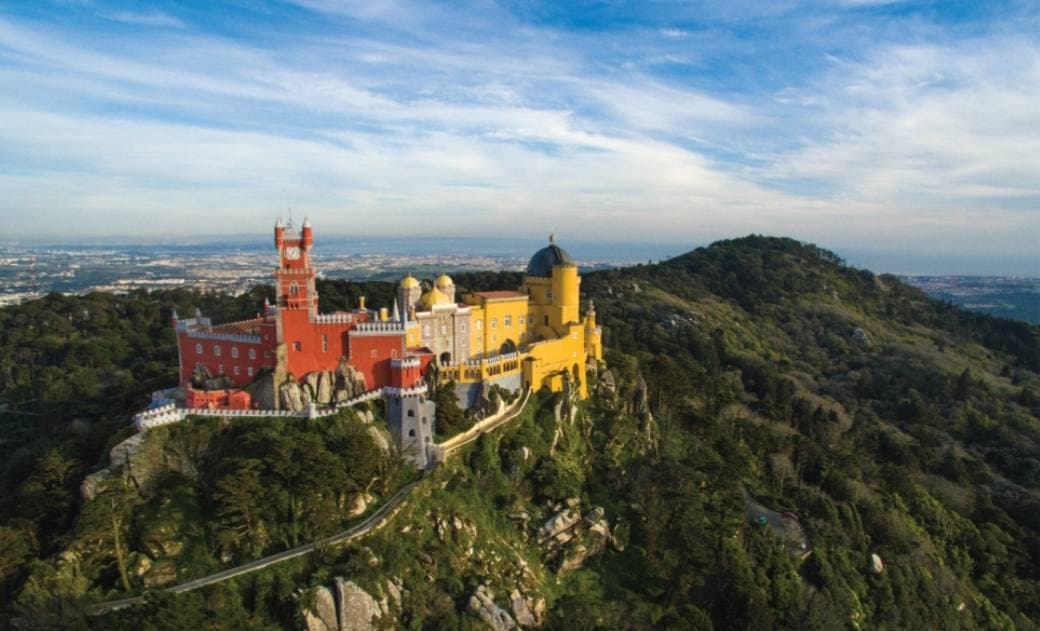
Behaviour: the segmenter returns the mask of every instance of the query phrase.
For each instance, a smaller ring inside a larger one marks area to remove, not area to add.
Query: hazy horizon
[[[899,275],[1014,276],[1040,278],[1040,266],[1035,255],[966,254],[962,253],[831,247],[821,243],[813,244],[833,252],[852,266],[878,273],[890,273]],[[319,234],[316,239],[315,255],[369,254],[380,253],[410,255],[458,253],[462,255],[479,256],[491,255],[524,258],[546,242],[546,237],[473,237],[420,234],[410,236]],[[233,235],[207,235],[149,240],[122,235],[84,239],[39,238],[26,240],[0,239],[0,246],[13,245],[30,248],[164,248],[228,248],[228,255],[237,251],[260,252],[272,248],[270,234],[243,234]],[[634,240],[589,240],[562,235],[557,237],[559,243],[577,259],[628,265],[665,260],[711,244],[711,242],[657,242]]]

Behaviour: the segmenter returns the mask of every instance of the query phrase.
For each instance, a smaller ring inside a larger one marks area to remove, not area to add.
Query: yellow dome
[[[435,283],[435,287],[442,290],[447,288],[454,287],[453,282],[451,278],[446,274],[442,274],[436,279]]]
[[[430,308],[436,305],[441,305],[452,304],[452,299],[437,288],[434,288],[422,295],[419,302],[421,307],[426,308]]]
[[[420,282],[409,274],[404,278],[400,281],[400,287],[408,289],[417,288],[420,286]]]

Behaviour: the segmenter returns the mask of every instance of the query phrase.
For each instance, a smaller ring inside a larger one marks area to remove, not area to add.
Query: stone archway
[[[452,357],[450,352],[442,352],[439,357],[439,362],[441,366],[447,366],[451,364]]]
[[[517,347],[515,342],[511,339],[507,339],[500,347],[500,353],[503,354],[513,353],[517,351]]]

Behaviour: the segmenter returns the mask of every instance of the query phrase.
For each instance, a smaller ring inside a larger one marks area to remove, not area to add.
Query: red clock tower
[[[286,311],[301,311],[305,322],[317,314],[318,297],[315,287],[315,271],[310,265],[309,252],[313,244],[313,234],[309,220],[305,219],[299,236],[286,237],[286,228],[279,220],[275,226],[275,244],[279,254],[279,266],[276,273],[278,307]],[[291,222],[288,229],[292,230]]]

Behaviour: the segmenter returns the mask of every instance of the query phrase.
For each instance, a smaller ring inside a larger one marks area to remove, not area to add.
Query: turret
[[[302,227],[301,234],[301,244],[305,249],[309,249],[313,243],[313,236],[311,224],[309,218],[305,217]]]
[[[281,250],[284,240],[285,227],[282,221],[281,217],[277,217],[274,229],[274,240],[276,249]]]

